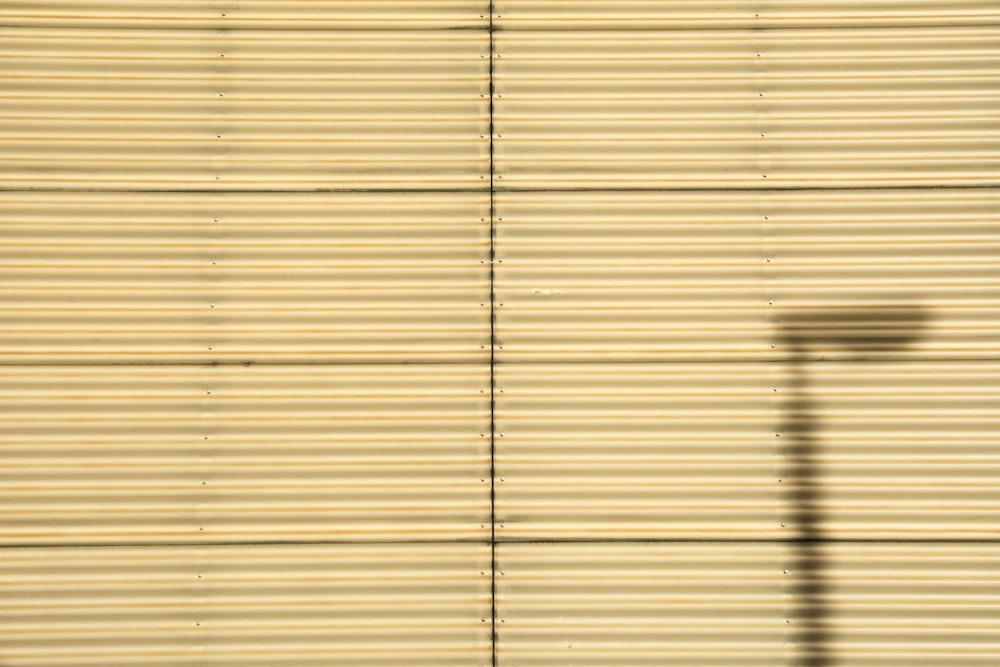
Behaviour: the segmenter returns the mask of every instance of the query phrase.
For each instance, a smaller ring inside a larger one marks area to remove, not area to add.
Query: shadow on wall
[[[863,358],[869,353],[901,351],[923,337],[928,319],[927,311],[919,306],[890,302],[885,305],[788,314],[779,320],[781,342],[788,351],[788,375],[780,434],[782,438],[783,483],[790,527],[795,531],[790,567],[796,583],[791,591],[795,605],[793,638],[797,665],[804,667],[827,667],[832,664],[828,621],[826,571],[822,548],[824,523],[818,455],[818,408],[809,388],[808,364],[810,359],[824,359],[826,354],[846,354]]]

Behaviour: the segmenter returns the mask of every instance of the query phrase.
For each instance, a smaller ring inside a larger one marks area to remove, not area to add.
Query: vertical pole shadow
[[[823,514],[818,432],[819,422],[817,406],[810,390],[808,367],[810,356],[827,350],[858,353],[899,351],[920,338],[927,320],[926,312],[920,307],[903,304],[888,304],[880,306],[792,314],[779,320],[781,341],[789,349],[788,366],[789,374],[780,433],[783,437],[782,459],[785,500],[789,509],[789,521],[796,532],[792,545],[791,568],[796,582],[792,589],[795,621],[793,639],[797,654],[796,665],[803,667],[828,667],[832,664],[827,571],[823,550],[825,518]]]

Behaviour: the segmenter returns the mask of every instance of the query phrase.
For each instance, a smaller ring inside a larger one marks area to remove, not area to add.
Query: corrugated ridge
[[[997,538],[999,534],[990,520],[1000,500],[994,481],[1000,468],[996,447],[998,386],[996,363],[925,362],[807,364],[795,371],[780,363],[767,366],[740,364],[510,364],[497,365],[497,539],[618,539],[671,538],[694,539],[797,539],[797,487],[808,480],[792,472],[796,465],[811,465],[818,495],[815,521],[824,538],[905,539]],[[806,422],[814,451],[796,453]]]
[[[990,0],[919,0],[906,2],[899,0],[837,0],[820,3],[798,0],[721,0],[708,4],[694,0],[628,0],[611,4],[597,0],[579,0],[572,2],[540,2],[536,0],[496,0],[496,25],[502,30],[565,30],[656,29],[689,30],[693,29],[803,27],[823,29],[834,27],[977,25],[1000,22],[1000,9]]]
[[[314,366],[222,367],[0,368],[0,388],[5,412],[0,431],[0,455],[6,462],[0,492],[5,509],[0,528],[0,542],[13,544],[233,542],[343,540],[487,539],[489,534],[489,370],[484,366]]]
[[[975,545],[827,545],[822,549],[827,575],[820,581],[789,568],[790,548],[777,545],[722,544],[502,545],[498,549],[499,578],[498,609],[501,619],[498,651],[503,665],[603,665],[625,662],[631,665],[662,665],[665,655],[680,665],[725,665],[830,664],[861,667],[905,663],[928,667],[946,662],[965,667],[990,666],[1000,648],[995,599],[999,572],[995,548]],[[830,628],[823,657],[798,655],[796,641],[799,626],[810,624],[782,593],[804,586],[821,586],[825,591],[823,610]]]
[[[60,27],[168,28],[233,29],[299,29],[338,30],[474,28],[484,30],[488,22],[487,14],[489,2],[485,0],[367,0],[362,3],[351,0],[242,0],[235,2],[192,0],[173,0],[167,3],[156,0],[133,1],[126,4],[112,0],[10,0],[0,7],[0,25]]]
[[[497,303],[499,358],[504,364],[525,361],[622,361],[786,359],[791,355],[880,358],[996,358],[1000,348],[998,300],[1000,296],[1000,194],[996,191],[898,191],[866,192],[742,193],[500,193],[497,198],[498,225]],[[925,321],[909,323],[918,335],[904,345],[847,350],[835,341],[814,340],[805,351],[792,351],[783,331],[810,314],[826,328],[865,330],[883,336],[908,323],[899,319],[907,309],[918,309]]]
[[[6,66],[1,76],[0,185],[10,188],[236,189],[307,190],[318,189],[477,188],[487,192],[489,167],[488,38],[486,32],[422,31],[357,33],[330,38],[313,32],[95,30],[0,29]]]
[[[489,355],[489,197],[485,194],[298,194],[0,193],[0,232],[5,240],[6,262],[1,270],[0,311],[6,324],[0,338],[0,360],[10,362],[79,363],[252,361],[386,363],[410,360],[485,362]]]
[[[356,665],[414,664],[418,665],[479,664],[489,659],[490,631],[485,619],[489,608],[489,546],[460,544],[395,546],[361,545],[220,548],[66,549],[39,548],[9,551],[0,562],[0,585],[9,595],[0,613],[5,628],[0,644],[4,660],[16,665],[272,665],[290,661],[307,665],[351,664]]]
[[[997,185],[998,162],[995,158],[1000,125],[995,116],[995,81],[1000,63],[995,49],[1000,27],[804,31],[644,33],[502,32],[497,34],[496,169],[498,188],[558,189],[575,187],[624,188],[743,188]]]

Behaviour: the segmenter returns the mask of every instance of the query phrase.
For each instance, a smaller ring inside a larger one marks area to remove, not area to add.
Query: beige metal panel
[[[496,199],[496,327],[501,361],[785,359],[801,353],[814,358],[846,352],[844,345],[821,334],[843,330],[883,338],[908,325],[914,335],[897,345],[849,345],[852,357],[999,358],[1000,350],[1000,195],[996,190],[971,190],[660,193],[631,192],[499,193]],[[806,335],[805,349],[795,352],[790,345],[790,335]]]
[[[343,30],[399,28],[415,29],[480,26],[488,25],[488,0],[366,0],[362,3],[355,0],[242,0],[234,2],[223,0],[133,0],[127,3],[120,0],[6,0],[0,8],[0,21],[3,25],[58,27],[122,27],[250,29],[339,29]]]
[[[945,664],[961,667],[987,667],[1000,663],[1000,549],[997,544],[917,544],[862,544],[825,545],[822,550],[822,563],[825,567],[819,581],[825,600],[823,607],[829,639],[828,653],[839,667],[879,667],[904,664],[920,667],[934,667]],[[793,618],[793,626],[802,620]]]
[[[499,540],[544,539],[795,539],[806,526],[796,523],[803,510],[798,489],[808,482],[818,495],[809,521],[825,537],[864,539],[944,539],[997,538],[1000,492],[995,482],[1000,471],[1000,416],[1000,363],[958,362],[814,363],[794,366],[778,364],[501,364],[497,366],[496,441],[496,533]]]
[[[0,456],[6,462],[0,474],[0,541],[7,544],[69,544],[249,542],[344,540],[413,540],[488,539],[490,510],[489,369],[486,365],[133,366],[3,367],[0,371],[3,420],[0,424]]]
[[[672,364],[622,365],[600,364],[498,364],[496,371],[496,539],[646,539],[672,537],[723,539],[780,537],[783,491],[777,480],[778,467],[773,384],[767,364]]]
[[[0,360],[49,364],[100,361],[268,361],[299,362],[488,361],[490,336],[489,298],[489,232],[489,194],[382,193],[378,194],[286,193],[197,194],[0,192],[0,237],[5,248],[0,307],[5,326],[0,334]]]
[[[557,0],[495,0],[495,23],[501,29],[597,30],[620,29],[717,29],[723,27],[753,28],[770,27],[858,27],[914,25],[929,26],[986,24],[1000,22],[1000,7],[992,0],[836,0],[819,3],[807,0],[717,0],[707,3],[696,0],[632,0],[610,3],[599,0],[576,0],[572,2]]]
[[[784,643],[786,638],[782,592],[782,548],[778,545],[744,544],[544,544],[498,545],[497,554],[498,665],[505,667],[638,665],[717,666],[743,665],[765,667],[786,664]]]
[[[756,196],[736,193],[524,193],[503,192],[496,196],[496,267],[496,329],[500,361],[683,359],[768,356],[773,335],[766,306],[762,244],[763,237]]]
[[[823,574],[806,576],[787,564],[795,546],[771,544],[576,544],[499,545],[497,552],[498,663],[505,666],[533,667],[547,665],[726,665],[834,664],[846,667],[873,667],[894,665],[984,667],[1000,661],[1000,614],[996,600],[1000,581],[1000,551],[995,544],[844,544],[822,546]],[[823,590],[820,606],[809,610],[823,618],[825,640],[811,658],[802,651],[798,628],[807,622],[794,590]]]
[[[1000,366],[998,362],[923,361],[919,362],[821,362],[781,368],[775,381],[780,417],[776,431],[783,439],[779,456],[807,446],[806,463],[814,468],[811,474],[818,510],[813,523],[826,536],[862,539],[995,539],[1000,537],[1000,489],[996,482],[1000,473]],[[785,530],[795,531],[794,491],[787,488]],[[795,462],[779,461],[779,473],[789,485],[806,481],[794,477]]]
[[[6,64],[0,76],[0,187],[13,188],[240,189],[266,190],[487,188],[489,174],[488,35],[485,31],[402,31],[339,33],[334,38],[321,31],[190,31],[8,28],[0,30],[0,54]]]
[[[309,665],[483,665],[490,661],[490,548],[482,544],[417,545],[367,545],[362,545],[199,548],[156,548],[26,549],[8,550],[0,561],[0,618],[5,629],[0,640],[0,662],[8,667],[107,665],[144,667],[186,665],[238,666]]]
[[[1000,122],[995,113],[1000,62],[1000,26],[944,28],[849,30],[558,32],[501,31],[496,34],[495,181],[500,188],[677,188],[870,187],[996,184],[1000,178]]]

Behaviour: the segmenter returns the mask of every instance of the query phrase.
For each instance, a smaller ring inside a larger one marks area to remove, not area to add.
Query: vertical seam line
[[[496,212],[494,180],[495,176],[494,159],[494,0],[489,0],[488,7],[489,17],[488,26],[489,48],[489,83],[488,96],[489,118],[489,245],[490,325],[490,545],[491,573],[490,577],[491,589],[490,595],[491,607],[491,666],[497,667],[496,538],[496,450],[495,405],[496,382],[495,363],[496,338],[495,313],[496,304],[495,281],[495,261],[496,257],[495,228]]]

